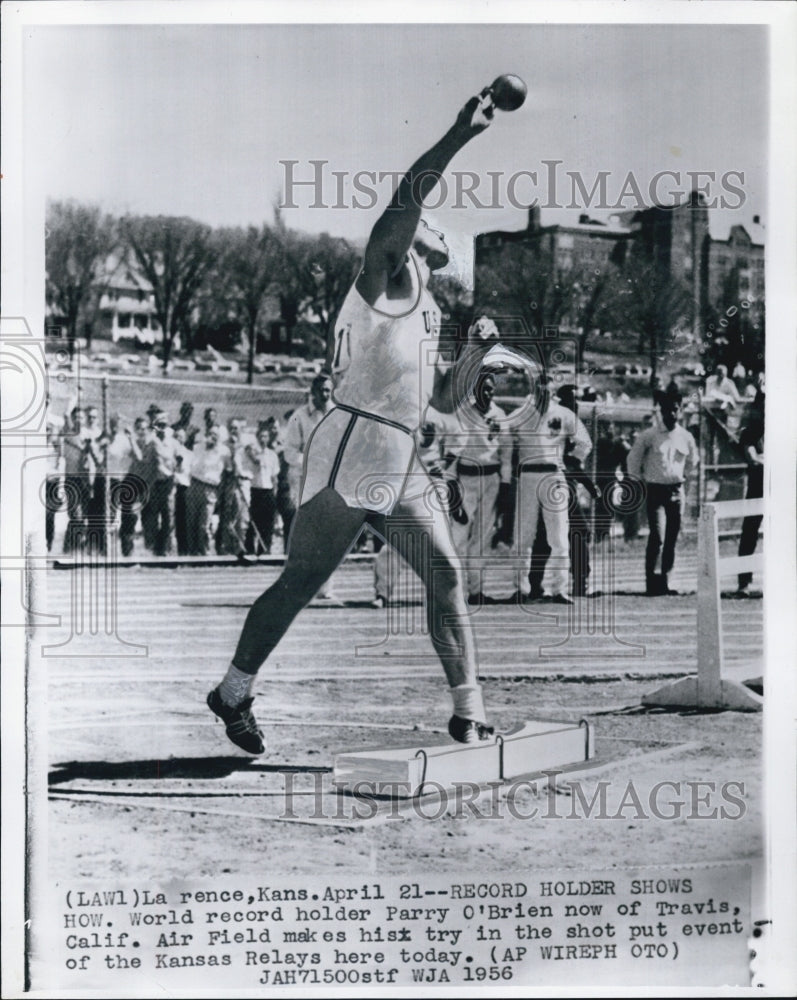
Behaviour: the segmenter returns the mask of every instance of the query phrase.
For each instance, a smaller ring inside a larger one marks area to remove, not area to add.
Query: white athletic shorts
[[[416,458],[414,437],[408,428],[380,417],[338,405],[329,412],[314,429],[305,452],[300,504],[307,502],[324,488],[333,488],[350,506],[387,515],[391,513],[405,491],[411,470],[427,483],[428,479],[422,465]]]

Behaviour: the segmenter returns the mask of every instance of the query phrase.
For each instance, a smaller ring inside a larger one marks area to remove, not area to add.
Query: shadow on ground
[[[99,781],[120,780],[210,779],[227,777],[235,772],[290,773],[329,773],[332,768],[285,764],[273,765],[257,763],[250,759],[231,755],[195,758],[187,757],[170,758],[165,760],[139,760],[116,762],[102,760],[94,761],[73,761],[57,763],[48,776],[48,785],[53,786],[77,780],[95,780]]]

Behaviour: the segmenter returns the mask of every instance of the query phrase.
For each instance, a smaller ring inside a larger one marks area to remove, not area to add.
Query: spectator
[[[119,494],[124,490],[121,484],[127,480],[134,457],[130,428],[122,427],[120,415],[117,413],[110,416],[108,434],[103,437],[104,451],[104,463],[109,491],[109,500],[107,514],[109,527],[115,524],[117,511],[121,511],[124,497]]]
[[[738,389],[741,390],[747,381],[747,371],[744,365],[738,360],[733,369],[732,378]]]
[[[751,414],[740,435],[740,442],[747,465],[747,483],[745,499],[763,498],[764,462],[764,410],[754,409]],[[738,550],[739,557],[753,554],[757,546],[759,530],[763,519],[762,515],[748,515],[743,520]],[[738,575],[738,596],[747,596],[747,591],[752,581],[752,573],[746,572]]]
[[[105,448],[107,441],[100,420],[98,408],[92,405],[85,409],[85,432],[90,458],[87,458],[87,466],[91,468],[89,473],[91,494],[88,510],[88,514],[91,519],[93,529],[92,538],[100,543],[101,548],[104,552],[104,524],[106,516],[105,505]],[[101,532],[101,538],[96,537],[98,528]]]
[[[207,435],[212,427],[217,428],[217,436],[220,443],[225,444],[228,435],[227,428],[219,424],[217,412],[214,407],[208,407],[204,412],[205,435]]]
[[[92,498],[93,482],[96,469],[93,447],[94,443],[86,429],[83,411],[76,405],[71,412],[69,423],[61,434],[60,450],[64,463],[64,486],[68,515],[68,521],[64,542],[64,551],[68,553],[83,546],[85,539],[85,529]]]
[[[543,519],[550,552],[543,575],[543,595],[558,603],[573,604],[567,593],[570,561],[569,554],[568,523],[569,492],[563,472],[566,445],[575,460],[582,463],[591,450],[592,444],[584,425],[572,411],[550,400],[550,384],[543,384],[534,402],[534,409],[518,432],[518,459],[519,473],[517,515],[519,522],[519,544],[521,554],[528,554],[531,572],[531,554],[539,516]]]
[[[563,458],[564,471],[569,493],[568,520],[568,532],[570,555],[570,566],[573,585],[573,593],[577,596],[586,596],[588,592],[588,583],[590,572],[590,549],[591,533],[589,521],[589,512],[585,515],[581,500],[582,494],[586,499],[587,506],[590,500],[595,501],[601,497],[601,492],[591,478],[585,471],[583,463],[587,456],[578,457],[575,453],[576,447],[576,440],[572,438],[566,441]],[[572,412],[578,420],[578,401],[574,386],[563,386],[558,394],[560,404]],[[585,427],[584,434],[588,436]]]
[[[228,422],[227,455],[220,486],[219,509],[219,524],[217,534],[217,553],[222,554],[233,554],[243,558],[246,547],[246,541],[249,524],[249,513],[251,478],[250,466],[247,460],[245,452],[246,443],[243,439],[243,421],[238,418],[231,418]]]
[[[220,483],[229,452],[226,446],[219,444],[219,426],[211,424],[204,435],[200,436],[192,454],[190,487],[187,497],[188,547],[191,554],[204,556],[208,554],[213,535],[212,520],[218,501]]]
[[[641,499],[639,504],[632,504],[628,501],[623,506],[623,511],[620,517],[623,529],[624,542],[629,543],[638,537],[641,517]],[[636,437],[631,438],[623,432],[616,439],[618,453],[620,476],[621,481],[629,478],[627,463],[627,458]],[[631,499],[629,494],[627,501]]]
[[[618,481],[618,476],[627,452],[622,446],[617,437],[616,425],[612,422],[601,425],[595,445],[595,458],[596,484],[598,491],[595,507],[595,537],[596,541],[609,537],[614,516],[612,501]]]
[[[288,542],[293,518],[296,512],[296,508],[291,493],[289,464],[285,458],[281,435],[281,427],[279,421],[276,417],[271,417],[266,421],[268,432],[269,445],[277,454],[279,461],[279,473],[276,485],[276,508],[282,524],[283,551],[287,551]],[[285,419],[289,419],[289,413]]]
[[[188,532],[187,500],[191,477],[191,464],[192,452],[186,445],[187,432],[184,426],[173,425],[175,445],[175,463],[174,522],[175,542],[178,555],[189,555]],[[195,434],[199,432],[199,428],[193,428]]]
[[[290,489],[291,505],[295,510],[299,498],[305,450],[312,432],[324,417],[332,408],[332,380],[328,374],[320,373],[311,382],[309,402],[292,413],[287,425],[284,438],[284,456],[288,466],[288,481]],[[323,600],[338,603],[330,579],[326,582],[316,596]],[[288,537],[285,542],[287,548]]]
[[[715,374],[709,376],[706,380],[704,398],[706,402],[719,418],[724,420],[729,410],[733,409],[742,402],[734,382],[728,376],[728,370],[725,365],[721,364],[717,366]]]
[[[276,515],[276,489],[280,471],[280,462],[278,454],[271,444],[272,440],[269,424],[265,421],[259,424],[255,442],[246,445],[244,451],[251,475],[250,523],[247,538],[247,552],[257,555],[262,552],[270,555]]]
[[[679,424],[681,397],[660,393],[656,398],[660,411],[660,424],[643,430],[636,439],[627,458],[628,474],[645,482],[649,534],[645,559],[646,592],[649,597],[678,593],[669,587],[668,576],[674,564],[676,542],[679,534],[685,499],[684,482],[698,462],[697,448],[691,434]],[[661,553],[661,574],[654,572]]]
[[[142,511],[142,523],[148,523],[153,553],[157,556],[164,556],[171,552],[173,520],[173,502],[174,476],[176,464],[175,438],[166,432],[170,430],[165,412],[159,411],[153,415],[153,435],[147,444],[145,457],[148,461],[150,491],[148,500]]]
[[[51,552],[54,540],[55,526],[55,514],[62,509],[64,496],[63,479],[63,460],[61,452],[61,435],[63,428],[63,420],[48,409],[46,423],[47,466],[45,492],[45,530],[47,553]]]
[[[294,507],[298,500],[303,466],[304,454],[310,435],[321,420],[332,409],[332,382],[330,376],[322,373],[316,376],[311,383],[309,402],[294,411],[288,421],[284,437],[284,455],[289,468],[289,480]]]
[[[590,527],[581,507],[578,486],[582,486],[593,500],[600,495],[591,478],[584,472],[582,460],[574,455],[575,439],[570,438],[565,441],[562,459],[564,475],[568,491],[568,540],[573,591],[575,596],[587,596],[590,570]],[[545,519],[539,515],[531,555],[531,568],[529,572],[530,599],[539,599],[544,596],[543,580],[546,565],[552,549],[548,546]],[[569,410],[578,418],[578,406],[575,385],[564,385],[557,392],[560,405]],[[587,436],[586,430],[579,419],[583,432]]]
[[[197,438],[200,432],[199,427],[191,422],[194,409],[193,404],[189,401],[182,401],[180,409],[180,415],[178,421],[172,425],[172,429],[176,434],[180,429],[183,433],[183,438],[182,442],[183,446],[189,450],[193,450]]]
[[[146,417],[147,415],[150,430],[154,429],[154,423],[155,417],[163,411],[158,404],[152,402],[146,411]]]
[[[489,600],[482,591],[482,565],[492,546],[499,492],[509,493],[512,468],[512,441],[505,422],[507,413],[493,402],[496,385],[495,375],[484,368],[478,375],[471,395],[463,401],[456,414],[456,440],[451,449],[457,453],[456,474],[461,494],[462,517],[452,517],[452,539],[459,555],[465,560],[468,603],[477,606]],[[504,507],[507,501],[502,497]]]
[[[149,497],[149,461],[147,454],[150,437],[149,420],[144,417],[138,417],[134,422],[133,432],[130,437],[131,455],[127,476],[118,488],[120,497],[119,506],[121,512],[120,523],[120,547],[123,556],[130,556],[133,551],[139,508],[143,509]],[[144,544],[151,548],[147,543],[146,537]]]

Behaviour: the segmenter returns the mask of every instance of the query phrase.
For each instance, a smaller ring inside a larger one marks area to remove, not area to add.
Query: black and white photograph
[[[328,995],[338,992],[558,995],[789,995],[795,987],[796,568],[795,191],[796,10],[776,3],[364,5],[62,2],[3,5],[2,362],[3,997]]]

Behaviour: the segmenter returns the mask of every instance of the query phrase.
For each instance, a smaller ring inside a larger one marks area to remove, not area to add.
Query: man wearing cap
[[[509,490],[512,468],[512,439],[506,425],[506,412],[493,401],[496,388],[496,376],[487,366],[478,373],[472,393],[463,402],[456,412],[456,429],[446,438],[446,449],[457,454],[455,469],[461,496],[461,516],[456,516],[457,511],[452,511],[452,539],[458,552],[466,561],[467,600],[470,605],[479,605],[488,601],[483,592],[482,582],[484,557],[490,554],[496,515],[496,506],[500,489]]]
[[[539,381],[528,417],[518,429],[518,531],[520,554],[530,560],[539,517],[543,519],[550,552],[543,575],[543,597],[562,604],[573,604],[568,592],[570,559],[568,534],[570,495],[564,473],[565,453],[580,464],[585,460],[592,448],[592,443],[584,426],[573,411],[551,400],[550,381],[543,376]]]

